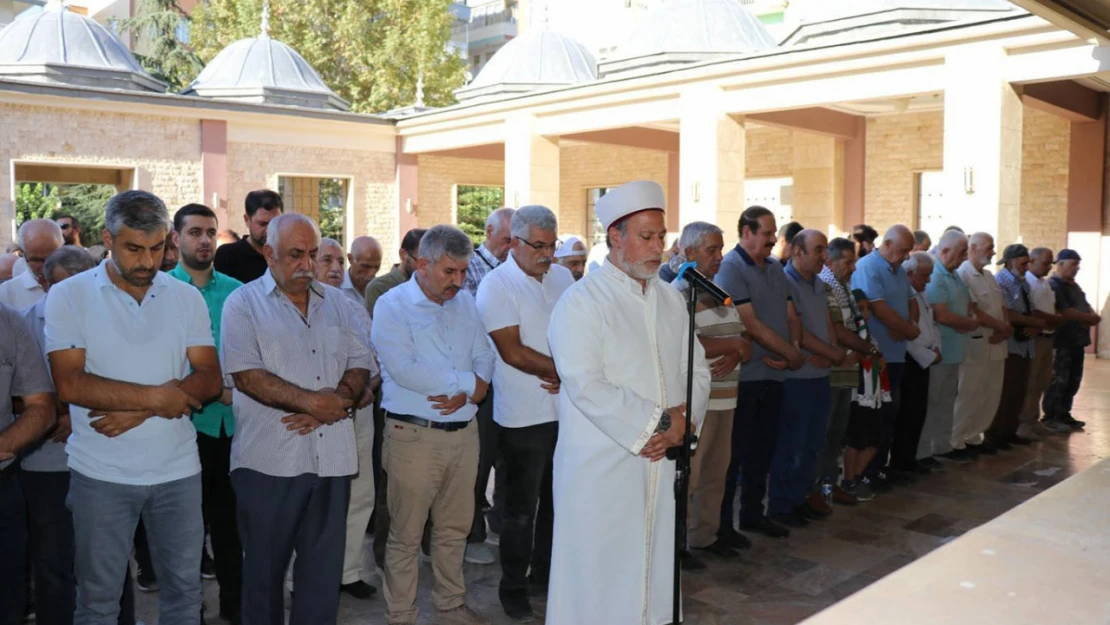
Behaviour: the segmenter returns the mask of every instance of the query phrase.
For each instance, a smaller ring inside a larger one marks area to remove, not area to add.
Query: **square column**
[[[506,118],[505,149],[505,205],[512,207],[540,204],[549,208],[558,216],[560,193],[560,151],[558,137],[548,137],[537,134],[534,129],[536,117],[522,113],[513,113]]]
[[[953,214],[960,215],[960,225],[969,233],[983,231],[994,234],[998,251],[1017,240],[1020,230],[1020,208],[1023,108],[1019,92],[1003,78],[1006,51],[993,43],[966,46],[950,54],[945,61],[946,82],[944,120],[944,158],[945,202],[950,203]]]
[[[807,228],[830,232],[836,229],[842,231],[846,229],[839,224],[843,221],[845,175],[844,143],[834,137],[796,131],[793,135],[793,170],[794,192],[792,208],[794,219]],[[846,228],[850,231],[851,225]]]
[[[723,92],[718,88],[706,85],[696,85],[682,91],[680,100],[679,175],[680,186],[678,211],[680,228],[693,221],[705,221],[722,227],[726,249],[738,242],[738,220],[744,209],[744,184],[746,161],[746,133],[743,119],[726,114],[723,107]]]

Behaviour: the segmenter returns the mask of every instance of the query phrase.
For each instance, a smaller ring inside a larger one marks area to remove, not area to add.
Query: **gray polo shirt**
[[[772,257],[767,258],[763,267],[759,266],[738,244],[733,250],[726,254],[714,281],[730,295],[737,306],[748,303],[752,304],[758,320],[770,328],[786,341],[790,340],[789,327],[787,317],[787,302],[792,301],[791,288],[780,262]],[[740,382],[759,381],[785,381],[785,372],[768,367],[762,361],[764,356],[774,355],[757,343],[753,342],[752,359],[741,368]]]
[[[785,274],[791,286],[792,298],[801,318],[804,329],[822,341],[829,343],[828,304],[828,286],[815,276],[807,281],[790,262],[786,264]],[[830,376],[830,370],[817,368],[808,362],[798,371],[786,371],[786,379],[816,379]],[[808,357],[812,353],[803,349],[803,354]]]
[[[50,392],[54,390],[42,351],[29,328],[19,312],[0,302],[0,431],[6,430],[14,421],[12,398]],[[0,469],[5,469],[12,461],[0,461]]]

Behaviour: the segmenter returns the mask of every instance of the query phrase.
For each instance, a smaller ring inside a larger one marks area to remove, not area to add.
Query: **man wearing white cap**
[[[640,181],[618,187],[600,199],[594,208],[604,227],[610,252],[599,267],[566,291],[553,311],[548,337],[562,386],[558,404],[559,437],[554,460],[554,535],[546,622],[550,625],[589,625],[607,623],[662,625],[671,621],[671,591],[673,583],[674,463],[664,459],[667,449],[682,443],[687,413],[697,421],[707,408],[711,377],[701,344],[695,341],[695,362],[687,363],[688,319],[681,293],[657,279],[667,232],[662,188],[656,183]],[[685,406],[687,366],[694,366],[693,406]]]
[[[577,237],[573,236],[566,239],[564,242],[554,254],[555,262],[560,265],[568,269],[572,274],[575,281],[579,280],[583,277],[585,269],[587,252],[586,245]]]

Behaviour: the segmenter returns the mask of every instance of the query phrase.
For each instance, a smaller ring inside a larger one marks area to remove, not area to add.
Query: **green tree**
[[[39,183],[20,183],[17,188],[15,201],[16,209],[16,222],[17,226],[28,220],[49,218],[60,208],[60,203],[57,197],[55,188]]]
[[[469,236],[476,246],[485,240],[485,222],[491,212],[503,206],[504,193],[501,187],[473,186],[459,185],[457,189],[457,217],[458,227]]]
[[[320,184],[319,224],[322,236],[337,240],[340,244],[345,246],[344,235],[344,227],[345,207],[347,195],[347,181],[340,179],[321,179]]]
[[[154,77],[168,84],[171,91],[179,92],[188,86],[204,67],[201,60],[183,39],[187,39],[190,29],[190,18],[175,0],[140,0],[138,9],[133,16],[116,22],[120,29],[131,34],[134,42],[135,55],[144,69]]]
[[[287,0],[271,4],[270,32],[272,37],[294,48],[309,62],[336,93],[351,103],[353,111],[371,113],[409,105],[414,102],[418,77],[423,76],[424,100],[428,106],[442,106],[454,103],[453,91],[463,85],[467,62],[447,47],[454,18],[449,11],[451,0]],[[263,0],[209,0],[198,5],[192,16],[192,39],[196,52],[207,63],[227,45],[239,39],[258,36]]]

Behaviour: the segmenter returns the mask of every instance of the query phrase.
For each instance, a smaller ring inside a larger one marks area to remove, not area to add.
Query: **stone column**
[[[707,85],[694,85],[683,91],[680,98],[679,179],[681,187],[679,194],[679,228],[693,221],[705,221],[716,224],[724,230],[724,239],[727,250],[738,241],[737,225],[744,208],[744,192],[746,135],[743,118],[729,115],[724,111],[722,92],[719,88]]]
[[[227,122],[222,120],[200,120],[201,136],[201,156],[203,177],[202,194],[203,198],[201,203],[209,206],[216,214],[221,228],[227,228],[231,225],[228,220],[228,159]]]
[[[960,224],[967,232],[984,231],[994,234],[998,251],[1017,240],[1020,230],[1020,206],[1023,110],[1019,92],[1004,79],[1005,50],[994,43],[968,45],[946,56],[946,80],[944,122],[944,152],[945,200],[952,204],[953,214],[960,215]]]
[[[802,132],[793,132],[793,214],[795,219],[805,227],[828,232],[841,227],[837,223],[842,221],[844,198],[844,143],[834,137]]]
[[[506,118],[505,161],[505,202],[507,206],[516,207],[538,204],[548,207],[558,216],[560,193],[560,151],[558,137],[548,137],[539,135],[534,131],[535,117],[525,113],[513,113]]]

